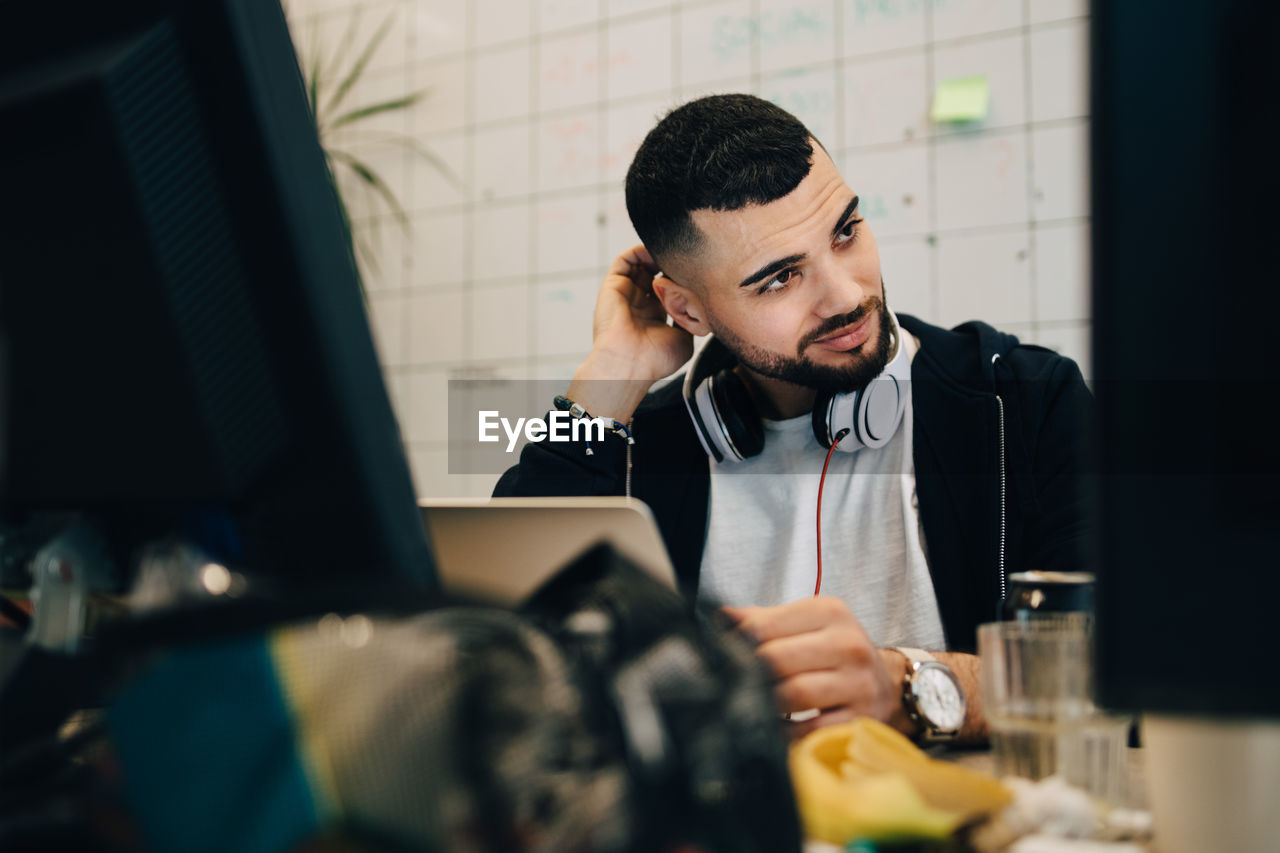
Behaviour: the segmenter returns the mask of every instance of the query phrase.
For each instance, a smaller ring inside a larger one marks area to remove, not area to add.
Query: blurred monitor
[[[1280,3],[1223,1],[1152,6],[1128,3],[1095,3],[1092,8],[1093,373],[1101,426],[1098,620],[1100,698],[1110,706],[1148,711],[1280,717],[1280,681],[1266,673],[1280,606],[1280,447],[1274,415],[1280,384],[1276,323],[1280,316],[1276,250],[1280,219],[1280,158],[1276,155],[1280,82]]]
[[[111,531],[134,530],[140,537],[178,528],[223,545],[251,569],[293,582],[384,578],[431,587],[436,582],[401,439],[376,358],[346,228],[323,156],[284,16],[277,0],[69,0],[57,3],[7,3],[0,33],[0,411],[0,510],[9,516],[69,508],[102,517]]]

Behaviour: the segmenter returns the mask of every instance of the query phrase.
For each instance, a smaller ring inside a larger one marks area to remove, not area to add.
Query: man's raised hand
[[[644,245],[636,245],[614,258],[598,294],[593,319],[593,347],[587,359],[576,372],[567,396],[580,404],[592,415],[627,421],[652,383],[674,372],[692,356],[692,336],[681,328],[668,324],[666,311],[653,292],[653,281],[659,270]]]

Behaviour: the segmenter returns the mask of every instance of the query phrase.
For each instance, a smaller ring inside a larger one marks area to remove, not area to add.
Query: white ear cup
[[[854,452],[865,447],[876,448],[884,446],[892,437],[902,419],[908,396],[907,390],[910,379],[910,357],[895,315],[890,311],[893,338],[890,361],[882,372],[861,391],[845,394],[818,394],[812,417],[814,435],[823,447],[830,447],[838,434],[847,430],[847,434],[836,447],[843,452]]]
[[[684,397],[686,406],[695,425],[695,430],[706,453],[717,461],[741,461],[745,458],[737,449],[721,414],[712,397],[712,390],[715,377],[707,376],[691,388],[692,379],[695,375],[695,363],[686,374],[684,382]]]
[[[884,445],[892,436],[896,429],[905,401],[904,389],[899,386],[896,377],[886,375],[873,380],[863,392],[861,402],[857,432],[861,441],[868,447],[879,447]]]
[[[724,399],[725,395],[716,393],[715,381],[726,378],[720,373],[732,367],[735,362],[733,355],[714,338],[710,338],[697,352],[683,379],[682,396],[700,442],[707,455],[716,461],[741,461],[749,454],[741,452],[733,437],[733,424],[741,424],[741,419],[730,412],[722,411],[716,399]],[[737,413],[759,420],[759,416],[753,412]]]

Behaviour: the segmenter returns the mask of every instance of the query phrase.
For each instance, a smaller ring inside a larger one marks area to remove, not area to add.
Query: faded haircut
[[[769,101],[745,93],[702,97],[673,109],[647,134],[630,166],[625,185],[627,210],[637,234],[660,265],[672,255],[697,251],[703,238],[689,215],[696,210],[734,211],[753,204],[764,205],[789,194],[809,174],[813,152],[810,133],[796,117]]]

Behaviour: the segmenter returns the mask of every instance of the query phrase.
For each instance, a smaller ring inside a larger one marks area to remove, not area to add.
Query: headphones
[[[764,426],[744,382],[734,371],[736,360],[723,344],[712,337],[695,358],[683,380],[683,398],[704,451],[717,462],[745,460],[760,453],[764,446]],[[892,322],[891,358],[883,371],[862,390],[848,393],[819,391],[812,412],[813,435],[825,449],[837,441],[839,451],[852,452],[865,447],[880,448],[893,437],[905,411],[910,362],[896,316],[888,312]],[[837,438],[842,431],[848,431],[842,440]]]

